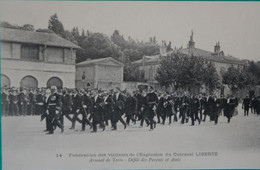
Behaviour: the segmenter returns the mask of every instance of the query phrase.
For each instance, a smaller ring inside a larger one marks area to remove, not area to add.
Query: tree
[[[13,25],[8,22],[1,22],[1,27],[5,28],[16,29],[28,31],[34,31],[34,26],[30,24],[25,24],[22,26],[17,25]]]
[[[159,54],[159,46],[157,43],[156,37],[150,37],[148,42],[141,42],[133,40],[130,36],[126,39],[122,36],[124,35],[120,35],[119,30],[115,30],[113,33],[113,35],[111,37],[111,41],[115,43],[124,53],[124,54],[128,60],[126,61],[135,61],[141,59],[145,55],[154,55]]]
[[[212,93],[215,89],[220,88],[221,82],[220,83],[220,78],[216,70],[214,63],[210,62],[207,62],[205,65],[205,69],[204,69],[205,71],[203,77],[203,81],[206,87],[207,91],[211,93],[211,91]]]
[[[70,41],[75,44],[78,44],[78,42],[72,33],[66,30],[65,32],[64,30],[63,37],[64,38]]]
[[[227,71],[223,74],[222,78],[222,83],[228,85],[228,86],[234,95],[238,90],[246,88],[250,88],[256,84],[257,80],[255,76],[250,72],[249,72],[247,67],[235,67],[232,65],[233,66],[229,67]]]
[[[139,70],[137,66],[133,65],[130,63],[129,63],[125,65],[124,70],[124,81],[134,81],[143,82],[144,80],[144,72],[140,70]]]
[[[260,61],[256,62],[252,61],[249,63],[248,70],[251,74],[252,74],[257,78],[257,82],[256,82],[259,86],[260,84]]]
[[[50,17],[48,25],[48,29],[52,30],[53,32],[63,37],[64,35],[64,29],[63,25],[61,21],[60,22],[56,13]]]
[[[77,64],[79,62],[85,61],[87,58],[96,59],[101,58],[112,57],[118,60],[121,57],[122,53],[119,47],[114,44],[108,37],[103,34],[99,33],[93,33],[86,37],[85,38],[82,43],[81,45],[82,49],[79,49],[77,52],[77,56],[76,60]]]
[[[1,23],[1,27],[6,28],[15,29],[19,29],[21,28],[17,25],[13,25],[8,22],[4,22],[6,21],[2,22]]]
[[[23,30],[30,31],[34,31],[34,26],[30,24],[25,24],[20,28]]]
[[[160,65],[157,71],[156,80],[163,86],[168,87],[173,85],[178,88],[181,87],[189,91],[200,88],[204,83],[211,92],[218,87],[219,78],[217,74],[216,69],[212,63],[207,61],[201,57],[190,56],[176,52],[170,55],[159,58],[161,59]]]

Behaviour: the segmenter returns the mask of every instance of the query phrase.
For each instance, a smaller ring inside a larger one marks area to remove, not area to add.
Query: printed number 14
[[[56,154],[56,157],[62,157],[62,154]]]

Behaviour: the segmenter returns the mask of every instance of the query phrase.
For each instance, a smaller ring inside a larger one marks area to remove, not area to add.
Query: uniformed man
[[[47,120],[51,121],[49,123],[50,126],[49,133],[46,134],[53,134],[54,132],[54,127],[58,126],[61,130],[62,133],[64,129],[64,128],[61,124],[59,120],[60,119],[61,109],[61,101],[60,97],[57,93],[57,87],[55,86],[51,86],[51,94],[48,98],[47,101],[47,110],[49,119]]]
[[[19,114],[19,109],[17,104],[18,104],[17,90],[16,89],[12,89],[11,88],[9,97],[10,103],[10,107],[9,105],[10,109],[10,115],[14,116],[14,115],[18,116]]]
[[[17,97],[18,98],[18,102],[19,114],[24,116],[27,115],[28,109],[29,98],[27,92],[28,91],[24,88],[20,88],[20,92]]]
[[[31,115],[35,115],[35,111],[36,101],[36,97],[35,90],[34,89],[30,89],[28,96],[29,98],[29,108],[28,106],[29,110],[29,114]]]
[[[37,89],[36,98],[36,102],[35,113],[38,115],[43,115],[44,113],[43,114],[44,110],[44,99],[45,101],[44,95],[41,89]]]
[[[1,91],[1,110],[2,116],[8,116],[9,112],[9,95],[6,89],[4,88],[2,88]]]

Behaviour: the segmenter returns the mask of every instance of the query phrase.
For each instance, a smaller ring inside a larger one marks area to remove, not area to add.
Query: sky
[[[186,47],[192,30],[194,34],[195,47],[213,52],[216,42],[220,42],[221,49],[227,55],[231,55],[238,58],[259,61],[260,59],[260,2],[165,2],[153,2],[133,2],[129,1],[121,2],[116,1],[106,2],[80,1],[20,1],[0,1],[0,20],[19,25],[28,24],[32,24],[36,29],[41,28],[47,28],[50,16],[56,13],[66,30],[70,30],[76,25],[80,30],[83,29],[93,32],[101,32],[109,36],[117,29],[126,38],[129,36],[134,39],[148,41],[150,37],[155,36],[160,44],[162,40],[172,41],[172,47]]]

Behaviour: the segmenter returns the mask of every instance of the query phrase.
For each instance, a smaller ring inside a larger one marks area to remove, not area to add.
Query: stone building
[[[219,75],[223,74],[231,65],[235,66],[240,66],[244,65],[244,62],[234,57],[230,56],[226,56],[223,51],[221,51],[220,43],[218,41],[214,47],[214,51],[213,52],[201,49],[195,47],[195,43],[193,39],[193,32],[192,32],[188,43],[187,48],[183,48],[177,49],[167,52],[166,53],[166,48],[163,44],[160,48],[160,54],[152,56],[145,56],[140,60],[133,62],[134,65],[138,66],[139,70],[143,72],[144,72],[145,83],[146,82],[152,84],[155,88],[160,89],[161,89],[160,85],[159,84],[155,79],[156,73],[157,75],[157,70],[160,64],[160,57],[166,56],[178,51],[178,52],[182,54],[186,54],[187,56],[191,56],[202,57],[214,63],[217,71]],[[227,88],[224,89],[227,90]]]
[[[5,28],[1,28],[1,87],[7,86],[8,87],[26,87],[31,88],[44,87],[54,85],[62,87],[75,88],[75,66],[76,50],[80,47],[61,37],[53,33],[46,33]]]
[[[116,87],[117,87],[121,88],[123,81],[123,67],[124,65],[120,62],[110,57],[106,58],[103,58],[99,59],[89,60],[76,64],[76,88],[87,88],[92,89],[96,88],[100,89],[112,89]]]

